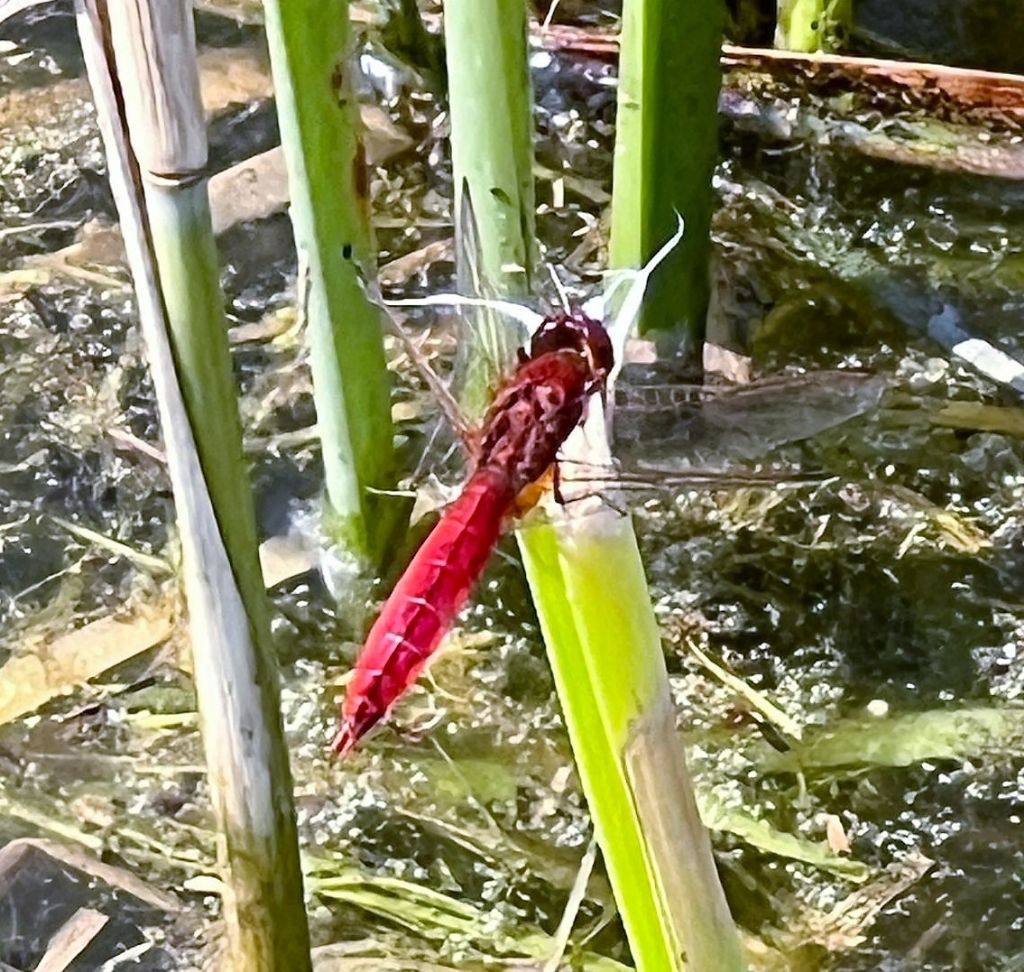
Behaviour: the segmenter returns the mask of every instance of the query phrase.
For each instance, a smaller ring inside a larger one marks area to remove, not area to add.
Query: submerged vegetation
[[[344,315],[377,332],[373,261],[385,298],[416,298],[459,290],[455,222],[471,213],[482,249],[494,217],[454,201],[502,136],[466,128],[440,86],[468,84],[432,6],[351,4],[359,72],[344,76],[348,112],[359,102],[377,253],[365,226],[342,225],[347,202],[296,193],[299,91],[276,111],[288,156],[280,154],[260,9],[212,0],[197,5],[198,63],[210,143],[210,205],[270,615],[316,969],[647,969],[613,858],[594,846],[591,819],[617,807],[615,789],[673,799],[678,782],[603,770],[600,732],[634,725],[617,691],[655,670],[635,654],[637,631],[661,647],[679,735],[722,885],[752,969],[1011,968],[1020,957],[1024,592],[1020,579],[1024,492],[1020,158],[1020,82],[933,68],[727,49],[721,83],[704,384],[647,341],[633,342],[613,398],[618,481],[593,519],[611,524],[647,576],[607,552],[586,560],[564,595],[537,578],[560,561],[542,511],[533,518],[536,550],[522,559],[507,541],[427,676],[345,764],[327,757],[335,707],[374,604],[345,602],[350,577],[325,535],[322,494],[330,477],[319,356],[311,294],[345,277]],[[162,430],[139,327],[147,298],[133,293],[103,153],[69,7],[48,3],[6,20],[0,56],[0,201],[6,225],[0,240],[0,507],[0,763],[0,961],[26,971],[70,939],[92,969],[125,955],[152,969],[211,968],[222,945],[222,843],[196,715],[204,645],[191,652],[178,572],[195,568],[168,429]],[[615,144],[614,12],[599,3],[562,2],[525,25],[536,129],[531,181],[520,148],[505,159],[521,197],[492,201],[518,215],[516,260],[496,256],[505,279],[485,287],[558,305],[545,260],[575,303],[604,289]],[[387,544],[399,565],[463,469],[417,361],[451,375],[462,338],[444,312],[401,308],[411,343],[383,338],[388,375],[369,373],[371,398],[390,382],[395,459],[381,455],[379,488],[399,466],[417,500],[409,541]],[[604,640],[605,682],[584,683],[562,655],[549,667],[541,635],[569,619]],[[297,256],[314,236],[340,264],[332,270]],[[614,596],[636,609],[640,626],[620,636]],[[678,830],[646,838],[674,865]],[[357,229],[366,253],[334,252]],[[290,41],[269,10],[271,45]],[[248,517],[243,488],[227,516]],[[462,164],[449,137],[473,143]]]

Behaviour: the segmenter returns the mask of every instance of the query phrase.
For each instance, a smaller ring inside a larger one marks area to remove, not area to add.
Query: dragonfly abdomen
[[[504,517],[516,494],[505,470],[484,466],[476,471],[420,547],[382,609],[357,660],[342,710],[342,724],[332,745],[335,751],[344,755],[385,714],[404,691],[415,682],[464,603],[483,570],[500,535]]]

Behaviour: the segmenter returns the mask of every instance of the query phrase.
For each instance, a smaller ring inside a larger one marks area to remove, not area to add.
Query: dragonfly
[[[605,408],[623,362],[626,335],[637,312],[650,275],[681,238],[680,229],[642,270],[626,277],[629,288],[608,330],[600,321],[597,302],[574,309],[567,305],[542,317],[519,304],[446,295],[412,301],[392,301],[390,305],[459,304],[497,306],[533,329],[528,346],[519,350],[518,363],[502,383],[475,434],[468,434],[461,420],[473,467],[461,490],[419,548],[383,606],[358,655],[347,688],[331,749],[340,756],[347,756],[419,678],[472,592],[505,529],[532,509],[547,491],[562,505],[566,441],[586,422],[598,424],[597,437],[606,448]],[[765,484],[780,482],[780,477],[767,474],[724,475],[719,471],[691,469],[677,476],[686,482]],[[609,472],[610,451],[586,461],[591,481],[620,487],[629,481],[621,471]],[[421,366],[442,402],[449,393],[439,379]]]
[[[601,324],[579,311],[557,313],[545,319],[511,377],[497,394],[482,424],[474,469],[460,493],[415,554],[372,627],[360,655],[343,704],[342,723],[332,746],[337,753],[345,755],[419,676],[480,577],[509,517],[524,514],[540,496],[533,487],[554,468],[561,446],[580,422],[589,399],[603,391],[613,364],[611,341]]]

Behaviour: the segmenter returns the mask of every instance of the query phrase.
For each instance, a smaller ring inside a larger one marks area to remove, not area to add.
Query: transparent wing
[[[832,371],[773,377],[742,386],[723,388],[690,385],[654,366],[626,366],[612,398],[615,410],[614,465],[608,452],[582,455],[568,447],[560,473],[565,482],[591,481],[596,489],[617,484],[628,489],[660,490],[687,485],[749,485],[820,481],[824,473],[799,472],[764,462],[782,446],[808,439],[870,410],[878,404],[885,386],[883,379],[854,371]],[[621,364],[629,332],[651,273],[682,237],[682,221],[676,233],[642,270],[623,272],[613,279],[602,300],[586,305],[589,314],[602,315],[617,291],[616,310],[609,311],[610,329]],[[390,305],[442,305],[485,310],[501,318],[499,325],[508,332],[509,318],[531,331],[543,316],[523,305],[482,296],[439,294],[418,300],[396,301]],[[478,295],[486,288],[481,279],[479,242],[469,192],[462,191],[457,232],[462,286]],[[493,383],[500,381],[499,353],[493,348]]]
[[[746,385],[718,388],[668,381],[663,373],[646,365],[638,375],[628,366],[616,391],[615,468],[570,461],[563,463],[559,474],[564,482],[587,483],[596,492],[604,487],[652,493],[699,487],[717,488],[812,483],[835,477],[829,470],[799,468],[785,457],[786,447],[810,440],[876,409],[887,385],[883,378],[862,372],[832,370],[766,378]]]
[[[717,388],[664,381],[663,376],[649,370],[637,377],[648,380],[621,381],[616,400],[615,452],[625,466],[641,472],[645,466],[681,471],[690,467],[723,468],[731,464],[758,462],[778,452],[780,447],[810,439],[870,411],[879,404],[887,383],[883,378],[863,372],[833,370],[767,377],[746,385]]]
[[[483,272],[484,258],[469,183],[464,179],[457,198],[455,229],[457,279],[460,294],[483,299],[484,303],[475,306],[463,304],[460,310],[460,332],[455,372],[457,396],[470,418],[478,418],[483,415],[496,387],[514,362],[516,349],[526,343],[527,333],[521,314],[508,315],[502,312],[502,306],[511,302],[498,301]]]

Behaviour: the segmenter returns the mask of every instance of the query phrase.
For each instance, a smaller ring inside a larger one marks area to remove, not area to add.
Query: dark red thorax
[[[602,389],[612,362],[612,346],[603,326],[580,312],[557,312],[546,319],[534,334],[529,353],[522,355],[520,364],[497,394],[485,418],[476,468],[500,468],[510,477],[516,493],[541,478],[555,461],[559,448],[581,419],[588,397]]]

